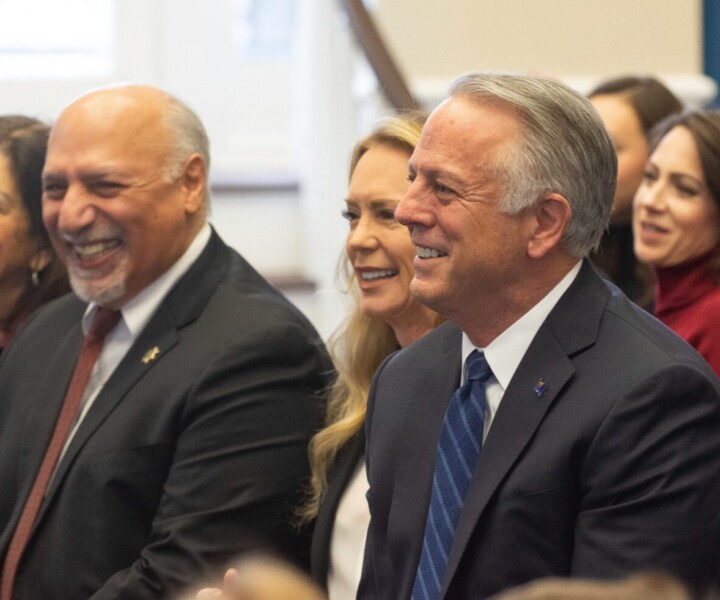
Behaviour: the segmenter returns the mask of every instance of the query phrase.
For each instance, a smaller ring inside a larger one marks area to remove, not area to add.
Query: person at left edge
[[[41,177],[50,127],[35,119],[21,115],[0,115],[0,354],[8,347],[17,332],[33,311],[45,303],[67,293],[70,289],[65,268],[55,253],[42,223]]]
[[[309,474],[306,446],[321,419],[321,400],[332,367],[318,335],[305,318],[217,235],[205,220],[209,206],[207,137],[198,118],[181,102],[158,89],[144,86],[123,86],[91,91],[63,110],[52,130],[43,175],[43,218],[55,247],[68,268],[74,293],[37,312],[0,363],[0,481],[0,560],[5,561],[8,546],[51,435],[83,339],[83,329],[99,306],[121,310],[121,322],[109,333],[88,386],[75,429],[71,430],[16,573],[14,600],[155,599],[171,597],[192,582],[220,573],[244,550],[272,547],[304,565],[310,542],[292,527],[290,511],[299,502],[301,483]]]

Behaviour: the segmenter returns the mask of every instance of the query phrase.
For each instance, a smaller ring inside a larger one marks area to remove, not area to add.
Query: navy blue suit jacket
[[[443,586],[443,598],[485,598],[504,589],[546,576],[618,577],[641,569],[664,569],[701,588],[717,575],[720,531],[720,383],[699,354],[651,316],[634,306],[617,288],[601,280],[587,260],[579,274],[538,331],[507,388],[484,445],[460,516]],[[370,393],[366,425],[371,521],[359,597],[364,600],[409,599],[421,550],[438,438],[447,404],[460,381],[461,331],[449,322],[385,361],[377,372]],[[546,382],[545,392],[538,396],[534,390],[540,378]]]

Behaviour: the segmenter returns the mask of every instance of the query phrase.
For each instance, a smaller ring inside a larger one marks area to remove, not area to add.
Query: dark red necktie
[[[12,600],[15,577],[20,560],[29,538],[47,489],[71,428],[77,416],[84,393],[94,365],[101,351],[105,337],[117,324],[121,316],[121,312],[99,307],[83,343],[69,387],[56,423],[54,431],[37,475],[20,517],[4,561],[0,586],[0,600]]]

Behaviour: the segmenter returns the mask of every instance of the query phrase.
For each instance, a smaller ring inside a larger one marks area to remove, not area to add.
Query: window
[[[251,62],[273,60],[286,60],[290,58],[292,50],[295,0],[233,0],[233,49],[236,58],[242,62]]]
[[[4,0],[0,2],[0,77],[6,79],[65,79],[79,77],[104,77],[109,75],[114,67],[114,0],[23,0],[19,2]]]

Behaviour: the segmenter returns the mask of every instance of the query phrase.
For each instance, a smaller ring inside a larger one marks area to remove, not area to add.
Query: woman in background
[[[31,313],[43,303],[69,291],[65,269],[55,254],[43,226],[41,200],[42,192],[41,175],[45,157],[49,128],[38,120],[21,116],[0,116],[0,352],[8,346],[18,328]]]
[[[330,393],[326,427],[311,440],[310,453],[313,470],[311,497],[301,514],[307,520],[317,517],[311,557],[313,576],[327,589],[331,600],[354,598],[360,578],[365,537],[370,517],[365,496],[368,488],[364,462],[364,425],[367,397],[372,376],[379,365],[391,352],[410,344],[434,328],[441,320],[436,313],[419,303],[410,293],[415,248],[405,227],[395,221],[394,210],[408,189],[408,161],[419,139],[425,115],[412,113],[385,119],[372,133],[357,144],[351,156],[349,189],[343,214],[349,223],[345,254],[342,259],[342,271],[355,303],[346,321],[330,340],[329,348],[339,375]]]
[[[720,377],[720,111],[693,110],[667,118],[654,131],[651,154],[645,169],[643,180],[635,196],[633,223],[635,238],[635,253],[639,259],[653,268],[656,276],[656,296],[654,314],[699,351]]]
[[[653,294],[652,272],[634,257],[631,222],[633,197],[641,181],[648,156],[647,134],[654,125],[671,114],[679,112],[682,108],[680,101],[659,81],[650,77],[622,77],[603,82],[590,92],[588,96],[603,120],[614,143],[618,159],[618,178],[609,231],[604,235],[599,250],[591,256],[601,270],[634,301],[644,308],[651,309]]]

